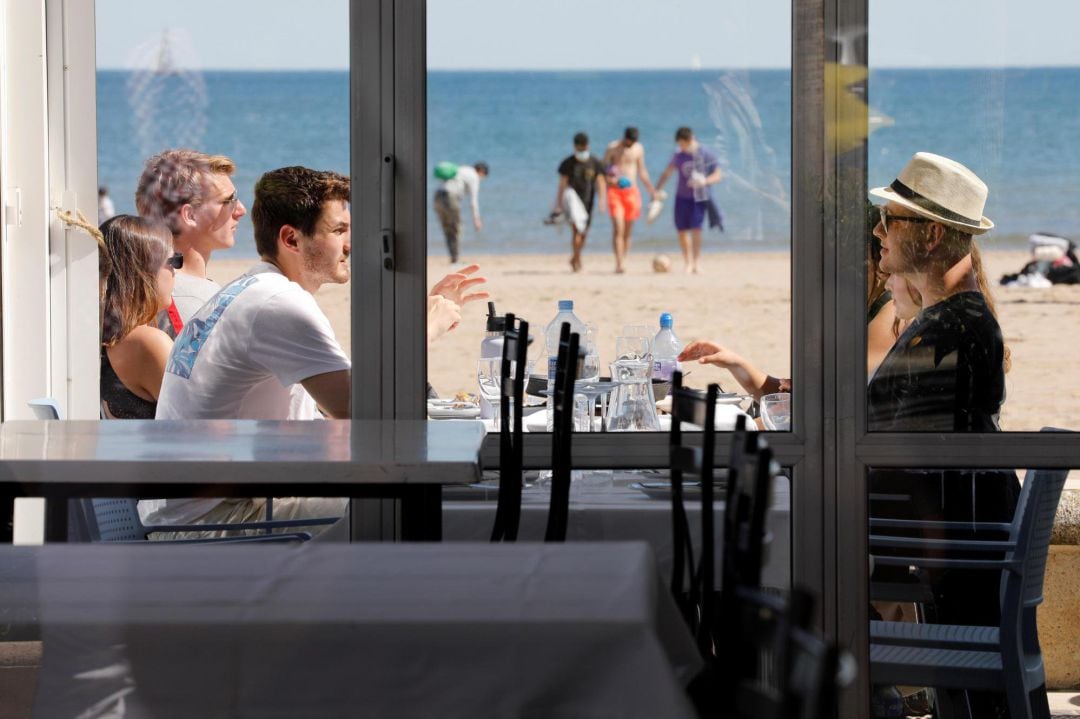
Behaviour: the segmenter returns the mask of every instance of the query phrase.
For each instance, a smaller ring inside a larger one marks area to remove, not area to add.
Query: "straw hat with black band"
[[[890,186],[870,189],[870,194],[906,208],[920,215],[961,231],[975,235],[982,234],[993,228],[994,224],[983,213],[988,192],[987,185],[965,166],[949,158],[926,152],[917,152]]]

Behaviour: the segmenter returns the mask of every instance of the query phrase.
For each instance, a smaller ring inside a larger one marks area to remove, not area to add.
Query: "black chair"
[[[505,317],[504,341],[502,350],[500,394],[500,442],[499,487],[496,515],[491,538],[491,542],[516,541],[520,523],[523,473],[523,404],[528,343],[528,322],[518,319],[515,326],[515,316],[509,312]]]
[[[713,479],[715,440],[715,409],[719,386],[714,384],[704,393],[682,387],[682,373],[673,374],[671,424],[669,442],[674,556],[671,590],[691,629],[698,636],[699,648],[703,640],[702,627],[711,620],[712,610],[701,601],[712,592],[714,573]],[[695,564],[692,540],[685,510],[683,481],[685,473],[695,476],[701,481],[702,509],[702,540],[700,564]],[[702,427],[702,447],[683,445],[683,421]]]
[[[582,359],[579,350],[580,336],[571,332],[569,323],[562,323],[553,392],[552,473],[551,493],[545,542],[564,542],[567,533],[572,462],[572,447],[574,384],[580,373]]]

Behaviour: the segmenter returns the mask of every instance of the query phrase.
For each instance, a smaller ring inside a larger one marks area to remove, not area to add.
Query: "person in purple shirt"
[[[722,219],[708,187],[721,181],[722,175],[716,156],[698,143],[689,127],[682,126],[676,131],[675,138],[678,150],[673,156],[655,186],[658,191],[673,172],[677,172],[677,186],[674,215],[687,273],[698,273],[701,250],[701,230],[707,213],[711,227],[717,227],[722,231]]]

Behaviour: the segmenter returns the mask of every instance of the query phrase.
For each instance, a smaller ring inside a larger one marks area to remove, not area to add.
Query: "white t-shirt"
[[[158,401],[156,417],[160,419],[313,419],[319,416],[315,402],[299,385],[302,380],[324,373],[348,369],[351,363],[335,338],[332,327],[311,294],[287,278],[273,265],[261,261],[245,274],[227,285],[187,321],[171,352]]]
[[[310,293],[281,274],[272,264],[260,262],[220,291],[189,319],[185,317],[185,326],[174,345],[163,380],[156,413],[158,419],[321,419],[316,403],[299,382],[311,376],[350,368],[350,362],[333,335],[332,327]],[[193,499],[141,500],[138,511],[144,522],[176,524],[194,522],[215,508],[222,499]]]
[[[175,281],[172,298],[181,319],[182,323],[186,324],[204,304],[214,297],[221,288],[219,284],[211,280],[197,277],[178,271],[175,276]],[[171,338],[175,339],[176,333],[169,314],[169,309],[167,308],[158,313],[155,322],[157,327],[168,334]]]
[[[478,173],[473,166],[461,165],[458,169],[455,177],[442,183],[442,188],[461,201],[467,193],[470,199],[472,213],[474,217],[479,217],[478,199],[480,178]]]
[[[211,299],[221,290],[221,285],[209,279],[197,277],[181,272],[176,272],[172,296],[181,318],[185,324]]]

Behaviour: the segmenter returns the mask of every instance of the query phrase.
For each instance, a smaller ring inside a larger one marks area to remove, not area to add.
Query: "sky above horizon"
[[[542,4],[515,0],[428,0],[428,69],[539,70],[741,68],[781,68],[790,66],[790,0],[744,0],[734,3],[709,0],[548,0]],[[291,0],[186,0],[182,3],[148,3],[141,0],[96,0],[98,66],[104,70],[144,66],[166,29],[176,30],[174,51],[180,66],[208,69],[345,69],[348,64],[348,0],[323,0],[305,3]],[[1080,3],[1073,0],[1029,0],[1022,5],[1009,0],[909,0],[905,3],[870,0],[870,67],[976,67],[1080,65],[1080,45],[1074,40],[1075,28],[1080,27]]]

